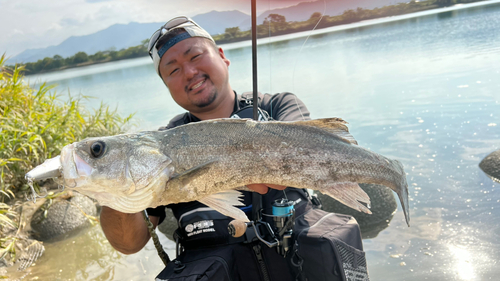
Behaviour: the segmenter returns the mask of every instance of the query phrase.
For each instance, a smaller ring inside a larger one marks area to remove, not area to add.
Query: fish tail
[[[409,200],[408,197],[408,186],[406,178],[406,174],[404,171],[402,163],[397,160],[391,160],[393,165],[397,171],[401,173],[401,179],[399,183],[393,188],[392,188],[397,194],[399,198],[405,217],[406,222],[409,227],[410,225]]]

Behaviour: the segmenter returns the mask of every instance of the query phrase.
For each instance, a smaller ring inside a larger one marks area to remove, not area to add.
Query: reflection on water
[[[26,276],[25,279],[30,280],[139,280],[154,280],[154,278],[163,268],[163,264],[161,260],[158,256],[155,248],[151,240],[141,251],[136,254],[127,256],[120,253],[113,249],[105,237],[99,225],[89,229],[89,231],[73,238],[58,242],[44,244],[46,250],[43,256],[37,260],[35,264],[24,272],[15,272],[15,269],[11,268],[9,274],[10,278],[14,280]],[[159,235],[162,244],[170,257],[175,257],[174,243],[162,235]]]
[[[431,15],[395,22],[312,36],[302,50],[303,38],[262,45],[259,49],[259,89],[263,92],[293,91],[306,103],[314,118],[339,116],[349,122],[350,131],[362,146],[402,162],[408,175],[410,200],[411,228],[406,227],[400,206],[387,227],[374,238],[364,240],[370,275],[373,280],[497,280],[500,270],[497,265],[500,255],[500,238],[499,185],[492,182],[478,167],[478,162],[489,153],[500,148],[499,112],[500,106],[500,5],[490,5],[438,15]],[[155,129],[182,111],[171,99],[149,63],[127,68],[58,80],[60,91],[69,88],[73,92],[96,96],[113,105],[118,101],[119,110],[126,114],[137,112],[142,129]],[[47,252],[32,270],[41,267],[62,279],[93,278],[100,280],[147,279],[162,268],[161,262],[154,252],[146,250],[137,255],[123,256],[111,249],[102,235],[92,234],[81,244],[83,249],[100,248],[90,255],[69,242],[62,242],[52,249],[47,244]],[[250,47],[225,51],[231,61],[230,74],[232,87],[240,92],[252,90]],[[64,268],[53,261],[65,261]]]

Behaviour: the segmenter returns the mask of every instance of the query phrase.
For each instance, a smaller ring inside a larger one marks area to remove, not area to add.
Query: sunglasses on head
[[[149,40],[148,49],[149,54],[152,58],[152,50],[153,48],[162,36],[174,28],[182,24],[189,22],[199,27],[196,23],[189,18],[185,16],[180,16],[174,18],[170,20],[153,34]]]

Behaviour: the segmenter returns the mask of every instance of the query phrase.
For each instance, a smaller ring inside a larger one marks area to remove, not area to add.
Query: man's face
[[[175,102],[185,109],[193,113],[207,111],[213,108],[226,92],[229,88],[228,77],[228,67],[230,63],[220,48],[216,50],[207,39],[194,37],[183,40],[172,47],[165,53],[160,62],[159,68],[161,76],[168,88]]]

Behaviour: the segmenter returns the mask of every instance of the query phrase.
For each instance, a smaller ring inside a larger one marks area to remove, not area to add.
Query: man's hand
[[[270,184],[248,184],[247,187],[252,190],[261,194],[265,194],[267,193],[269,188],[275,189],[278,190],[283,190],[287,187],[286,186]]]
[[[125,214],[108,207],[102,206],[100,217],[101,226],[106,237],[112,246],[121,253],[128,254],[132,254],[137,252],[143,248],[150,239],[149,231],[143,217],[143,213],[139,212],[134,214]],[[159,218],[155,216],[150,216],[149,218],[155,227],[158,224]]]

